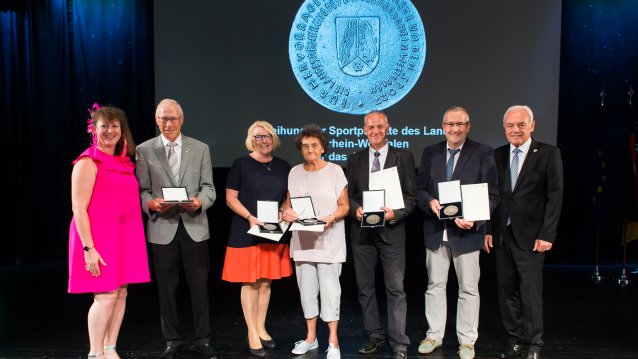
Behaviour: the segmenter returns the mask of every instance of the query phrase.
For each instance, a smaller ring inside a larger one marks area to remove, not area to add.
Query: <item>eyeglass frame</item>
[[[467,126],[470,122],[471,121],[467,121],[463,122],[443,122],[443,125],[452,128],[456,127],[454,126],[461,128]]]
[[[257,142],[264,142],[264,140],[273,141],[273,136],[270,134],[263,134],[261,135],[253,135],[253,139]]]
[[[163,124],[165,124],[169,122],[172,124],[176,124],[182,117],[181,116],[175,117],[164,117],[156,116],[157,119]]]

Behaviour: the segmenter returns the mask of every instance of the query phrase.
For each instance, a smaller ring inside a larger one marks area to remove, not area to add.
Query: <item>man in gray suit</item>
[[[208,145],[180,133],[185,118],[181,107],[174,99],[164,99],[157,106],[155,120],[162,134],[141,144],[136,149],[136,173],[139,183],[142,207],[148,218],[147,227],[148,238],[151,246],[159,294],[162,333],[168,345],[159,358],[172,358],[180,353],[184,340],[180,332],[177,303],[177,294],[180,277],[180,262],[184,268],[185,276],[190,292],[194,323],[194,348],[201,353],[203,358],[217,358],[209,343],[210,335],[209,310],[209,257],[208,240],[210,236],[206,210],[213,205],[216,195],[213,183],[210,153]],[[191,202],[179,204],[165,202],[162,193],[162,187],[184,187]]]

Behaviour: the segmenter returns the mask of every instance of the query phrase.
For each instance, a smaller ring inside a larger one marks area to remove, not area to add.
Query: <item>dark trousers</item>
[[[389,244],[384,242],[378,234],[370,232],[365,236],[361,235],[362,243],[351,242],[359,300],[362,310],[364,327],[369,336],[381,339],[385,338],[384,329],[380,319],[375,286],[375,268],[379,259],[381,262],[384,278],[387,300],[388,334],[393,351],[406,350],[410,342],[408,337],[405,333],[407,305],[404,287],[405,259],[405,241]]]
[[[544,253],[522,250],[516,243],[511,227],[509,225],[504,232],[503,243],[495,252],[497,279],[500,311],[503,325],[509,336],[507,344],[511,345],[520,343],[527,345],[531,351],[539,351],[543,345],[543,275]]]
[[[173,240],[169,245],[151,244],[159,294],[161,325],[163,337],[170,344],[178,345],[183,342],[179,322],[177,296],[180,279],[180,264],[184,266],[185,277],[190,293],[194,325],[194,336],[196,344],[208,343],[210,335],[210,327],[209,314],[210,310],[209,299],[209,258],[208,241],[196,242],[191,239],[180,219],[179,227]]]

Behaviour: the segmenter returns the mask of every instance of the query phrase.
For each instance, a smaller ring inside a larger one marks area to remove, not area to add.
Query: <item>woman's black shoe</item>
[[[264,348],[262,348],[254,349],[249,346],[248,347],[250,354],[256,357],[261,358],[265,357],[265,353],[266,355]]]
[[[263,347],[267,349],[274,349],[276,346],[274,339],[267,340],[263,339],[260,336],[260,340]]]

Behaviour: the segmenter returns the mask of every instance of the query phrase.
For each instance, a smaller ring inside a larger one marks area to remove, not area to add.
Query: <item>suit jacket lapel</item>
[[[525,180],[526,174],[529,170],[528,168],[534,168],[535,163],[538,159],[538,144],[536,141],[532,140],[527,154],[519,172],[519,174],[516,185],[513,192],[515,192]]]
[[[361,189],[364,190],[368,190],[369,188],[369,173],[370,169],[369,164],[369,149],[364,152],[363,152],[359,162],[359,170],[361,182]]]
[[[181,183],[185,175],[191,156],[191,143],[188,137],[187,137],[182,134],[182,149],[179,174],[179,179],[180,183]]]
[[[511,191],[511,177],[510,172],[509,149],[509,144],[507,150],[503,151],[495,152],[495,156],[499,157],[494,159],[502,164],[502,171],[499,175],[499,180],[503,179],[503,186]]]
[[[389,146],[388,148],[387,157],[385,161],[382,169],[385,169],[393,167],[398,165],[398,160],[396,155],[396,151],[391,147]],[[368,159],[369,161],[369,157],[368,155]]]
[[[468,163],[471,156],[474,148],[471,144],[469,139],[466,139],[465,143],[462,148],[453,171],[452,180],[458,180],[462,171],[463,167]]]
[[[439,151],[433,156],[431,166],[435,169],[436,173],[435,174],[435,178],[436,182],[444,182],[448,179],[446,177],[447,155],[447,145],[444,140],[439,147]],[[438,194],[438,188],[437,191]]]
[[[157,157],[160,161],[162,165],[162,166],[165,170],[167,175],[171,180],[174,184],[174,180],[170,166],[168,162],[167,154],[166,153],[166,149],[164,148],[161,136],[158,136],[156,144],[154,148]]]

